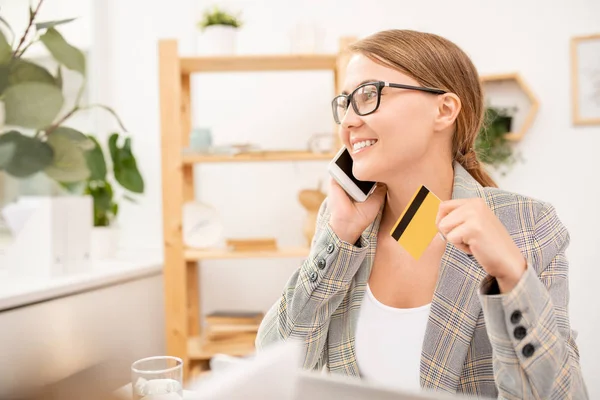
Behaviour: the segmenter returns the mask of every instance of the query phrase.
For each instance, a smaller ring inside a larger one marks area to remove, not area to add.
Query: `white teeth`
[[[354,152],[355,151],[359,150],[365,147],[373,145],[376,141],[377,140],[367,140],[365,141],[354,143],[353,148]]]

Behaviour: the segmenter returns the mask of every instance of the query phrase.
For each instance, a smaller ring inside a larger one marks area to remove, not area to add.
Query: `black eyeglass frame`
[[[334,119],[337,124],[341,124],[341,121],[336,118],[337,113],[335,111],[337,105],[336,101],[340,98],[345,98],[350,106],[351,104],[355,113],[360,116],[365,116],[374,113],[379,108],[382,90],[384,87],[388,87],[412,90],[416,90],[439,95],[447,93],[446,90],[428,87],[393,83],[382,81],[374,81],[372,82],[366,82],[360,85],[349,94],[341,94],[335,97],[334,98],[331,103]],[[356,92],[366,86],[376,86],[377,90],[377,102],[375,107],[373,110],[366,113],[360,113],[357,108],[357,107],[353,101],[353,97]],[[348,107],[346,107],[347,112]]]

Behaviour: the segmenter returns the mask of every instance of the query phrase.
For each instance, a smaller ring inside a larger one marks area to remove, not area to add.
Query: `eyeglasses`
[[[363,83],[349,94],[342,94],[335,97],[332,101],[332,106],[333,116],[336,123],[340,124],[345,115],[350,104],[357,115],[364,116],[375,112],[378,108],[380,104],[381,92],[384,87],[388,87],[421,91],[439,95],[447,93],[445,90],[427,87],[398,84],[381,81]]]

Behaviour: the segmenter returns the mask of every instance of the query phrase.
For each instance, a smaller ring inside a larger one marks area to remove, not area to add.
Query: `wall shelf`
[[[204,339],[200,336],[195,336],[188,339],[187,355],[190,360],[207,361],[217,354],[226,354],[232,356],[237,356],[241,357],[249,355],[255,350],[254,341],[235,343],[226,343],[218,345],[211,345],[209,348],[204,346]]]
[[[529,86],[518,72],[500,74],[484,75],[480,77],[483,86],[486,102],[486,106],[493,106],[503,108],[511,108],[516,107],[517,111],[513,118],[513,128],[511,132],[507,133],[506,138],[512,141],[517,141],[522,139],[532,125],[539,108],[539,101]]]
[[[195,154],[191,153],[182,155],[184,165],[200,163],[235,162],[257,162],[280,161],[314,161],[331,160],[335,155],[335,153],[315,153],[307,151],[266,151],[260,152],[243,153],[234,155],[208,154]]]
[[[215,260],[238,259],[265,258],[292,258],[296,257],[301,258],[306,257],[309,253],[309,248],[299,246],[297,247],[283,247],[276,250],[262,251],[231,251],[227,249],[185,249],[185,257],[186,261]]]
[[[260,56],[256,55],[240,56],[204,57],[185,57],[180,60],[182,74],[188,74],[203,72],[235,72],[268,71],[303,70],[335,70],[337,61],[337,55],[321,54],[314,55],[268,55]]]

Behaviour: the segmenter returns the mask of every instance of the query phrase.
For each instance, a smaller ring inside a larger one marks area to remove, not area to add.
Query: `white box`
[[[66,273],[76,273],[91,270],[90,252],[91,240],[91,234],[93,223],[93,202],[91,196],[72,196],[67,198],[68,203],[66,261],[65,270]]]
[[[27,276],[38,278],[59,276],[86,270],[90,267],[89,252],[93,208],[90,196],[21,196],[17,202],[7,205],[2,211],[3,215],[13,234],[12,244],[6,249],[5,261],[10,275]]]

